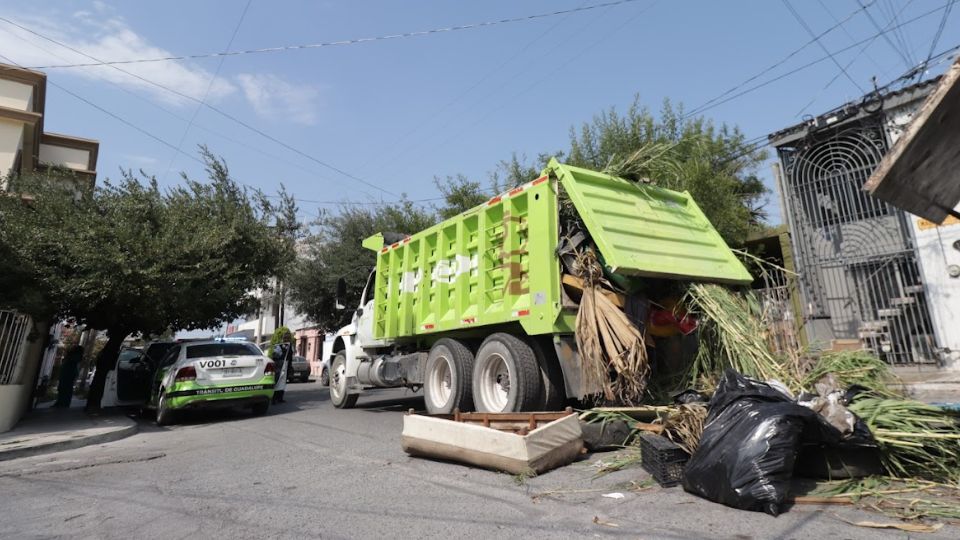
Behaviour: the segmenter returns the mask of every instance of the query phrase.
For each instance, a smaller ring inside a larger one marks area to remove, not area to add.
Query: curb
[[[85,436],[56,441],[37,445],[5,450],[0,450],[0,462],[16,459],[64,451],[119,440],[138,433],[140,424],[130,420],[130,424],[122,428],[95,435]]]

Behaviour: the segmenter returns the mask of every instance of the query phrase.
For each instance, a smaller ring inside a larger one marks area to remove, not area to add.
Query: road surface
[[[400,390],[381,391],[362,397],[356,410],[334,410],[324,388],[312,382],[288,385],[288,403],[277,406],[264,418],[226,412],[192,415],[181,424],[162,429],[143,419],[140,434],[109,444],[0,463],[0,538],[263,538],[581,538],[585,537],[672,538],[904,538],[903,532],[859,528],[841,521],[890,521],[882,516],[844,507],[797,506],[779,518],[731,509],[685,494],[681,488],[664,489],[649,486],[649,476],[637,467],[594,479],[598,461],[613,459],[613,454],[597,454],[559,470],[529,479],[447,463],[410,458],[402,452],[399,441],[403,410],[424,407],[421,397]],[[956,538],[958,530],[947,527],[929,538]],[[601,497],[612,492],[624,493],[623,499]]]

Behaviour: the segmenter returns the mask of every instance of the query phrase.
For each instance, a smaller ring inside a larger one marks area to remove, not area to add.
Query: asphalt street
[[[177,425],[162,429],[143,419],[139,434],[112,443],[0,463],[0,538],[286,538],[580,538],[590,536],[644,538],[905,538],[906,532],[856,527],[848,523],[865,520],[889,522],[889,518],[848,507],[797,506],[779,517],[730,509],[684,493],[681,488],[664,489],[650,485],[649,476],[638,467],[595,478],[599,462],[614,459],[611,453],[590,455],[567,467],[529,479],[452,464],[408,457],[400,448],[402,413],[410,408],[422,409],[422,397],[398,390],[381,391],[363,396],[355,410],[341,411],[331,406],[325,389],[314,382],[288,385],[288,403],[273,407],[266,417],[253,417],[237,412],[193,414]],[[928,538],[960,538],[959,529],[946,527]],[[611,493],[623,493],[623,498],[602,497]]]

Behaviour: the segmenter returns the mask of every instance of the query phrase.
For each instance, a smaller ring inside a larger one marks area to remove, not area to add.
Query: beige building
[[[44,132],[46,80],[46,74],[0,63],[0,191],[6,190],[9,176],[50,166],[62,166],[73,170],[92,188],[95,182],[99,143],[95,140]],[[29,407],[38,369],[46,348],[54,345],[47,337],[49,328],[47,321],[33,321],[24,315],[0,307],[0,432],[10,430]]]

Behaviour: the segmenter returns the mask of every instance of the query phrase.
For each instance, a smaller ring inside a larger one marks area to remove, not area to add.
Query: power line
[[[950,0],[950,1],[945,10],[937,30],[932,40],[928,54],[922,65],[924,66],[919,70],[918,79],[922,76],[927,64],[930,60],[945,28],[949,16],[955,2],[955,0]]]
[[[120,122],[129,127],[172,149],[177,150],[176,146],[133,123],[74,92],[48,79],[47,83],[83,102]],[[4,55],[0,54],[0,58],[11,64],[21,68],[23,67]],[[192,155],[187,154],[191,158],[201,164],[204,162]]]
[[[577,60],[584,54],[612,36],[618,35],[620,31],[656,5],[658,0],[654,0],[648,5],[639,10],[636,14],[624,20],[624,22],[610,31],[603,33],[600,38],[590,43],[574,55],[570,56],[562,63],[556,66],[550,72],[538,77],[526,87],[514,94],[506,101],[480,115],[478,119],[468,126],[443,139],[440,143],[433,145],[432,148],[443,147],[470,130],[489,120],[492,115],[515,101],[519,97],[535,88],[543,86],[545,80],[550,80],[568,65]],[[399,170],[404,171],[410,167],[409,163],[405,168]],[[419,152],[417,156],[423,153]]]
[[[216,68],[208,83],[200,102],[194,110],[183,132],[177,145],[178,150],[181,148],[199,112],[206,101],[213,86],[220,72],[226,57],[222,56],[219,60]],[[224,52],[229,51],[232,46],[252,2],[252,0],[247,0],[236,25],[226,46]],[[173,165],[178,154],[176,151],[171,157],[168,167],[164,173],[164,178],[168,174]]]
[[[222,139],[272,159],[280,163],[294,167],[323,179],[333,181],[316,170],[304,166],[296,162],[266,151],[260,146],[252,145],[195,122],[192,126]],[[103,79],[103,81],[122,92],[161,111],[185,124],[189,124],[189,119],[140,95],[109,79]],[[11,33],[16,37],[27,44],[58,58],[64,58],[54,52],[31,41],[16,33]]]
[[[840,24],[840,23],[833,11],[825,4],[823,0],[817,0],[818,3],[823,10],[830,16],[834,23]],[[842,25],[840,28],[851,41],[856,41],[856,39],[851,32],[847,29],[846,25]],[[878,70],[883,70],[883,67],[868,53],[865,55]]]
[[[780,60],[763,69],[754,75],[748,78],[737,85],[720,94],[691,110],[686,116],[688,117],[700,113],[714,103],[784,64],[818,40],[836,29],[841,27],[859,13],[866,10],[875,0],[873,0],[865,6],[861,5],[861,7],[848,15],[843,20],[839,21],[833,26],[822,32],[812,39],[790,53]]]
[[[125,70],[115,65],[105,64],[113,69],[183,98],[197,103],[201,105],[279,145],[326,168],[392,196],[400,196],[395,193],[354,175],[304,152],[208,103],[204,102],[197,98],[186,94],[131,72]],[[1,16],[0,21],[3,21],[36,36],[70,50],[85,57],[101,62],[99,59],[77,49]]]
[[[375,169],[385,162],[389,162],[403,154],[402,149],[394,153],[404,141],[409,141],[411,136],[419,131],[424,127],[442,116],[446,111],[487,80],[495,73],[502,69],[520,56],[565,21],[570,14],[562,18],[548,28],[499,65],[486,73],[469,87],[454,98],[438,109],[434,109],[429,118],[420,122],[397,138],[388,146],[388,150],[380,153],[380,158],[367,168]],[[416,142],[410,148],[417,147]]]
[[[841,65],[835,57],[820,40],[809,26],[788,0],[782,0],[783,4],[791,13],[794,17],[807,32],[816,42],[825,53],[827,53],[833,63],[862,94],[864,92],[863,88],[850,76],[845,67]]]
[[[204,161],[178,148],[174,145],[115,113],[101,106],[53,81],[48,79],[47,83],[129,127],[147,136],[157,142],[187,157],[201,165],[207,165]],[[323,204],[352,205],[377,205],[390,204],[385,202],[373,202],[344,200],[338,201],[320,201],[290,197],[297,202]],[[0,54],[1,59],[17,67],[25,69],[10,58]],[[443,197],[413,200],[408,202],[420,203],[444,199]],[[239,181],[237,183],[260,192],[261,188]],[[277,195],[265,195],[269,198],[281,198]]]
[[[884,39],[890,47],[894,49],[904,62],[906,67],[909,68],[914,64],[907,58],[906,53],[896,46],[887,35],[883,32],[871,13],[867,8],[871,4],[864,5],[861,0],[857,0],[858,4],[862,6],[871,23],[877,31],[881,33]],[[895,28],[898,28],[903,25],[899,25]]]
[[[44,69],[71,68],[104,65],[129,64],[170,61],[256,54],[351,45],[370,42],[403,39],[500,25],[528,21],[603,8],[639,1],[640,0],[617,0],[607,2],[563,10],[475,23],[379,36],[309,44],[303,44],[244,50],[238,51],[204,53],[148,58],[108,61],[97,60],[93,63],[83,63],[36,66],[29,69]]]
[[[708,105],[701,106],[687,114],[684,118],[688,118],[694,115],[699,114],[755,91],[829,59],[828,55],[807,63],[787,72],[741,91],[733,94],[721,100],[711,100],[714,102]],[[869,41],[878,35],[882,35],[886,32],[892,31],[897,28],[904,27],[939,11],[945,8],[945,4],[937,8],[928,11],[910,19],[886,31],[882,30],[879,33],[840,49],[833,53],[836,54],[850,50]],[[746,85],[742,83],[733,89],[741,88]]]
[[[836,73],[833,78],[796,114],[801,117],[805,111],[819,98],[839,77],[841,73]],[[875,36],[865,44],[851,60],[847,63],[846,68],[849,68],[876,40],[880,36]],[[893,15],[890,20],[884,28],[887,29],[897,21],[899,14],[903,12],[914,0],[908,0],[901,10]]]

